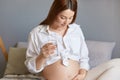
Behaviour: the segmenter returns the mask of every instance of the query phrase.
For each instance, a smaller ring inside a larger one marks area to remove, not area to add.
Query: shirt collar
[[[75,26],[74,28],[73,24],[69,24],[71,25],[68,25],[68,29],[67,33],[70,33],[74,31],[75,30]]]
[[[50,33],[49,26],[50,25],[40,25],[39,28],[39,32],[46,33],[50,34],[48,33]],[[72,25],[74,24],[70,24],[69,26],[68,24],[68,32],[71,32],[76,28]]]
[[[40,25],[39,28],[39,32],[47,33],[46,32],[48,33],[49,27],[49,26],[50,25]]]

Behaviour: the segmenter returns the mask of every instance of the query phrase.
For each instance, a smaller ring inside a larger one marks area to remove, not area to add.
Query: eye
[[[61,19],[67,19],[63,16],[61,16]]]
[[[69,18],[70,20],[74,18],[72,17]]]

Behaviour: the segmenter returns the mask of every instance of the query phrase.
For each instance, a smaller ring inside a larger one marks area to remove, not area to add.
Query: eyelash
[[[61,17],[61,19],[65,19],[65,17]]]
[[[67,19],[65,17],[61,17],[61,19]],[[69,18],[69,19],[73,19],[71,18],[73,17]]]

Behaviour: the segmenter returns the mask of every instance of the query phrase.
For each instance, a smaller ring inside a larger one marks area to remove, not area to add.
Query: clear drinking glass
[[[56,56],[58,52],[58,50],[57,41],[55,40],[49,40],[48,44],[49,43],[51,43],[56,46],[56,50],[55,48],[53,55],[52,53],[51,56]]]
[[[44,41],[41,46],[42,47],[46,44],[51,43],[56,46],[56,50],[55,48],[53,55],[52,53],[51,56],[56,56],[58,54],[58,50],[57,41],[55,37],[54,36],[50,36],[50,34],[47,39],[47,40]]]

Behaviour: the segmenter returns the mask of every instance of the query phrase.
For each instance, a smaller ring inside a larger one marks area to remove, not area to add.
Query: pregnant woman
[[[48,15],[47,18],[43,21],[36,27],[30,32],[28,40],[28,46],[26,54],[26,59],[25,63],[28,69],[31,73],[40,73],[40,71],[45,79],[46,80],[83,80],[85,77],[89,68],[89,64],[88,63],[89,59],[88,55],[88,51],[84,38],[84,36],[80,27],[80,26],[75,23],[76,16],[77,12],[77,0],[54,0],[54,1],[51,7]]]
[[[54,1],[51,7],[48,15],[46,19],[44,20],[36,27],[30,32],[28,39],[28,46],[26,54],[26,59],[25,64],[30,72],[33,73],[42,73],[42,78],[43,76],[44,80],[119,80],[120,78],[120,59],[112,60],[103,64],[100,65],[90,70],[89,71],[89,66],[88,61],[89,63],[88,50],[85,41],[84,36],[80,27],[80,26],[75,23],[76,16],[77,12],[77,0],[54,0]]]

